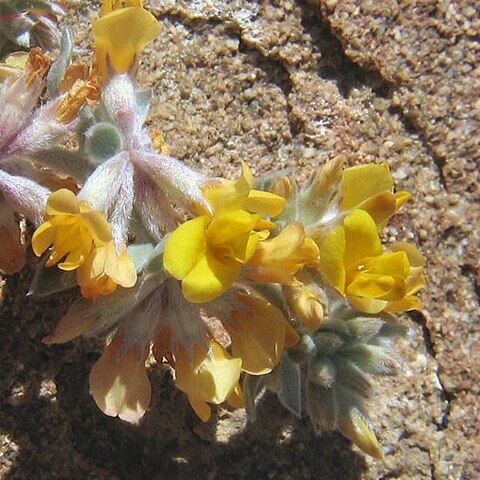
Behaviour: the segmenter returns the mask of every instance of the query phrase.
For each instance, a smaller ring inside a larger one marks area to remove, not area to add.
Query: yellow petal
[[[358,262],[367,257],[373,257],[382,254],[382,249],[381,242],[377,231],[377,227],[372,217],[366,212],[358,209],[354,211],[344,219],[345,241],[345,266],[347,271],[352,268],[357,268]]]
[[[80,212],[79,207],[79,201],[74,193],[66,189],[60,189],[50,195],[47,202],[46,209],[46,214],[50,216],[62,214],[77,214]]]
[[[249,190],[241,191],[237,190],[237,183],[233,181],[228,180],[219,184],[219,183],[207,185],[203,188],[203,196],[211,206],[214,212],[219,213],[224,211],[237,210],[241,208],[247,199]]]
[[[252,188],[253,184],[253,176],[250,169],[248,165],[245,161],[241,161],[241,176],[237,182],[237,190],[240,192],[248,192]]]
[[[403,251],[393,252],[394,253],[386,252],[365,262],[365,270],[369,273],[389,275],[397,275],[406,279],[410,272],[410,266],[407,254]]]
[[[347,294],[350,295],[369,298],[377,298],[383,300],[398,300],[406,295],[405,280],[401,277],[392,275],[385,275],[365,273],[359,273],[354,278],[352,282],[347,287]]]
[[[219,262],[212,254],[208,253],[201,257],[195,266],[182,281],[182,290],[184,295],[187,300],[193,303],[202,303],[210,301],[216,298],[229,288],[233,284],[240,274],[241,270],[241,263],[233,262],[228,264]]]
[[[279,215],[284,209],[286,202],[284,198],[275,194],[268,192],[257,190],[250,190],[248,197],[243,206],[246,210],[268,216],[275,217]]]
[[[143,0],[104,0],[100,13],[100,16],[103,16],[112,11],[115,10],[127,7],[143,7]]]
[[[111,241],[112,237],[111,228],[105,217],[102,212],[93,211],[89,211],[82,214],[82,220],[84,224],[89,231],[95,244],[97,247],[106,244]]]
[[[394,251],[392,252],[397,252],[401,251],[407,253],[408,259],[410,266],[416,268],[420,268],[425,266],[425,258],[415,246],[410,244],[406,242],[395,242],[390,246],[389,250]]]
[[[365,313],[372,314],[376,314],[384,310],[389,304],[389,302],[385,300],[381,300],[372,298],[364,298],[349,296],[348,299],[352,306],[358,310]]]
[[[227,401],[228,405],[235,409],[244,408],[244,397],[242,389],[238,383],[237,385],[230,396],[228,397],[226,401]]]
[[[128,422],[135,423],[143,416],[150,403],[151,395],[151,387],[146,370],[145,363],[147,352],[143,352],[139,359],[136,347],[131,347],[125,352],[121,353],[122,339],[117,335],[113,341],[106,347],[102,355],[92,368],[89,379],[90,383],[90,390],[98,407],[107,415],[120,418]]]
[[[417,310],[421,308],[422,305],[420,300],[416,297],[412,296],[406,296],[400,300],[396,301],[389,302],[387,306],[385,307],[384,311],[391,313],[401,313],[413,310]]]
[[[342,209],[347,210],[356,207],[365,200],[381,192],[393,192],[393,180],[387,164],[368,164],[366,165],[360,165],[345,169],[342,176],[342,188],[343,196]]]
[[[389,192],[382,192],[367,199],[358,205],[357,208],[367,211],[373,219],[377,225],[378,230],[382,230],[387,224],[390,219],[395,213],[397,209],[395,195]]]
[[[128,256],[126,247],[123,248],[122,252],[119,256],[113,241],[108,246],[108,253],[105,266],[105,273],[116,283],[125,288],[129,288],[134,286],[137,280],[135,265],[132,258]]]
[[[285,286],[282,290],[289,306],[292,310],[293,314],[305,324],[310,330],[315,331],[320,325],[324,317],[323,307],[317,295],[316,295],[308,288],[302,285],[293,287]]]
[[[280,359],[284,348],[286,321],[280,310],[261,299],[254,297],[245,297],[241,300],[250,308],[246,310],[237,310],[232,313],[232,321],[224,324],[232,338],[232,355],[242,359],[242,370],[254,375],[260,375],[268,373],[276,366]]]
[[[216,404],[222,403],[230,396],[237,384],[240,376],[241,360],[237,358],[232,358],[221,345],[211,339],[209,352],[206,352],[196,346],[193,350],[193,357],[191,361],[188,358],[183,349],[176,353],[176,362],[175,366],[176,378],[176,386],[190,396],[193,399]]]
[[[341,294],[345,294],[345,284],[346,276],[344,264],[344,259],[346,243],[345,236],[345,231],[343,227],[339,226],[330,232],[325,238],[320,245],[320,268],[323,274],[331,285],[338,290]]]
[[[224,260],[235,259],[243,263],[246,258],[249,240],[252,230],[257,222],[257,217],[243,210],[238,210],[225,213],[212,220],[207,229],[206,238],[209,250],[215,250],[214,256],[220,261]]]
[[[124,73],[128,71],[133,63],[137,54],[139,54],[144,47],[158,36],[160,32],[160,27],[158,22],[152,14],[141,8],[135,7],[129,7],[109,12],[93,23],[93,31],[96,45],[107,52],[113,69],[118,73]]]
[[[198,262],[200,257],[204,255],[206,246],[205,243],[205,231],[209,220],[209,216],[201,216],[188,221],[179,226],[170,236],[165,245],[163,261],[166,269],[171,275],[180,280],[186,277]]]
[[[51,223],[52,222],[47,221],[39,226],[34,233],[32,237],[32,248],[36,256],[40,256],[54,243],[55,237],[55,229]]]
[[[353,413],[350,415],[339,415],[339,425],[341,432],[358,446],[362,451],[375,458],[379,459],[383,459],[383,452],[372,429],[367,424],[358,414]]]
[[[404,191],[400,191],[395,193],[396,207],[397,212],[411,197],[411,193]]]
[[[261,242],[255,254],[249,263],[252,270],[248,277],[257,281],[280,283],[286,285],[292,285],[298,283],[293,276],[306,265],[312,265],[316,260],[320,251],[314,241],[306,237],[303,225],[299,223],[289,225],[284,229],[275,237],[265,241]]]

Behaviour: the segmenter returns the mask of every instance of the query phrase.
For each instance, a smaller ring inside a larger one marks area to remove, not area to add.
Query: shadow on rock
[[[88,376],[92,365],[98,357],[98,345],[93,341],[78,340],[66,345],[49,347],[41,343],[41,338],[50,331],[71,302],[75,292],[67,293],[62,299],[48,300],[25,299],[23,285],[27,285],[31,270],[9,279],[0,313],[1,387],[0,436],[10,457],[0,458],[0,474],[9,479],[35,478],[40,479],[68,478],[73,479],[172,479],[185,477],[195,479],[250,479],[277,478],[281,479],[314,478],[351,480],[359,478],[367,467],[363,456],[352,451],[349,443],[336,433],[316,437],[307,419],[297,420],[281,407],[274,396],[268,395],[260,402],[257,421],[253,424],[248,424],[243,410],[231,412],[221,409],[204,425],[193,413],[184,394],[175,389],[170,374],[158,368],[150,373],[153,389],[152,406],[138,426],[102,415],[88,392]]]

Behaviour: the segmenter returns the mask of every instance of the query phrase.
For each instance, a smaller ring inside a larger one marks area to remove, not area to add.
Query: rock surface
[[[480,25],[477,1],[391,0],[300,0],[256,1],[193,0],[152,0],[148,6],[161,22],[164,32],[144,54],[140,82],[154,90],[154,101],[148,122],[163,131],[172,154],[212,175],[232,175],[243,158],[259,173],[288,167],[301,183],[316,166],[342,153],[350,164],[389,161],[399,188],[411,191],[415,197],[387,230],[387,240],[407,239],[418,244],[427,257],[428,287],[423,293],[424,311],[401,318],[412,334],[398,348],[404,367],[403,375],[378,382],[372,418],[386,453],[384,462],[370,460],[336,433],[316,437],[307,419],[293,419],[270,395],[263,399],[256,424],[247,426],[244,413],[219,409],[214,420],[202,425],[164,371],[152,371],[153,405],[138,427],[101,415],[88,393],[88,373],[99,352],[97,341],[82,340],[51,348],[40,343],[66,309],[71,298],[37,300],[24,297],[33,267],[5,281],[0,317],[0,478],[144,479],[166,478],[393,479],[474,479],[480,477],[479,401],[480,329],[479,306],[480,189],[479,184],[480,128]],[[71,7],[68,18],[81,49],[77,56],[86,58],[92,43],[89,22],[96,14],[98,3],[86,1]]]

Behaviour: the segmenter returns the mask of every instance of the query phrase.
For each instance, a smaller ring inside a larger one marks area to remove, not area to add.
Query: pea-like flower
[[[394,182],[388,164],[384,163],[382,164],[372,164],[360,165],[345,169],[342,175],[342,201],[341,206],[342,210],[351,210],[355,208],[361,209],[367,211],[375,221],[380,231],[404,203],[410,199],[411,195],[405,191],[394,191]]]
[[[187,393],[190,404],[200,418],[205,422],[210,418],[211,410],[208,403],[219,404],[227,400],[233,393],[238,384],[241,372],[242,360],[238,358],[234,358],[216,341],[210,340],[208,351],[196,347],[190,360],[184,350],[179,350],[175,357],[175,372],[177,388]]]
[[[243,210],[233,210],[214,217],[204,215],[186,222],[177,228],[169,238],[165,246],[164,261],[164,266],[169,273],[182,282],[182,290],[186,299],[194,303],[201,303],[210,301],[217,297],[230,288],[240,275],[242,267],[253,255],[260,240],[267,237],[270,233],[265,229],[261,230],[263,220],[260,215],[247,212]]]
[[[419,308],[421,302],[414,296],[424,285],[423,266],[425,261],[416,248],[403,242],[391,245],[390,249],[384,252],[374,219],[365,210],[355,209],[344,219],[343,224],[331,231],[320,244],[320,263],[321,269],[326,278],[340,294],[347,297],[351,304],[359,310],[367,313],[392,312],[401,312]]]
[[[95,45],[95,55],[96,69],[101,80],[106,80],[111,69],[118,74],[125,73],[135,66],[138,55],[145,46],[158,36],[160,29],[159,23],[153,15],[145,10],[141,0],[130,0],[123,2],[108,0],[103,3],[100,18],[93,23],[93,30]]]
[[[49,257],[46,263],[46,267],[57,265],[61,270],[68,271],[76,270],[78,282],[82,289],[82,293],[85,297],[90,298],[111,293],[118,284],[124,287],[132,287],[136,281],[136,274],[133,262],[123,250],[119,256],[114,245],[110,227],[103,214],[92,210],[88,203],[80,201],[73,193],[65,189],[61,189],[51,194],[47,202],[46,211],[46,220],[35,232],[32,239],[32,246],[36,256],[41,256],[48,248],[52,247]]]
[[[186,299],[197,304],[210,301],[222,294],[239,278],[242,268],[253,256],[260,241],[269,236],[269,229],[273,228],[274,224],[263,219],[260,213],[251,213],[251,211],[272,215],[279,214],[284,204],[284,199],[272,193],[252,190],[253,178],[245,162],[242,167],[242,176],[236,181],[227,181],[222,184],[207,186],[204,191],[205,197],[214,211],[213,215],[208,213],[188,221],[178,227],[171,235],[165,244],[164,265],[169,273],[182,282],[182,289]]]
[[[304,228],[301,223],[295,223],[288,226],[284,229],[275,237],[261,242],[254,255],[248,263],[248,278],[255,281],[277,283],[284,285],[300,285],[300,282],[293,276],[306,266],[313,266],[317,263],[319,252],[318,246],[312,239],[306,236]]]

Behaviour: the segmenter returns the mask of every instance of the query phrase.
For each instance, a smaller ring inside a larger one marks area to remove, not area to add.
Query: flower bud
[[[284,198],[288,201],[294,196],[295,192],[295,188],[294,186],[288,177],[283,176],[276,178],[271,187],[271,192]]]
[[[287,286],[283,287],[283,291],[290,307],[294,315],[304,323],[307,327],[313,331],[317,329],[323,320],[324,312],[323,307],[318,296],[313,293],[310,289],[302,285],[303,286]]]

